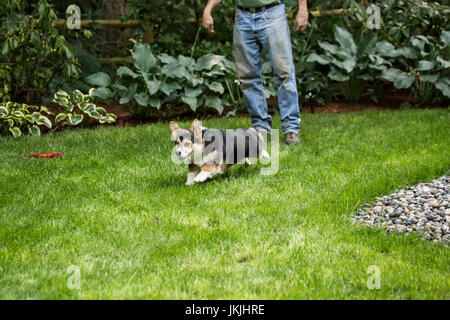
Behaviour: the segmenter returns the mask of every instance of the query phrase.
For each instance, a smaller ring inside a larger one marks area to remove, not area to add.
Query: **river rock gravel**
[[[443,243],[447,245],[450,243],[450,176],[445,176],[430,183],[421,183],[415,186],[400,190],[398,190],[394,193],[386,196],[376,198],[377,203],[364,205],[352,217],[352,219],[366,226],[374,228],[379,227],[384,229],[388,232],[397,232],[405,234],[418,233],[426,240]]]

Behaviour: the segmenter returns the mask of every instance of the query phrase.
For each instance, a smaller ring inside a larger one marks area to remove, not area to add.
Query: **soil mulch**
[[[186,120],[198,117],[205,119],[215,118],[219,115],[214,111],[205,111],[201,113],[195,113],[182,106],[177,106],[173,107],[169,110],[162,110],[153,113],[144,118],[140,118],[133,115],[125,106],[121,105],[116,101],[111,102],[113,103],[107,105],[99,104],[98,106],[104,107],[108,113],[114,113],[117,117],[117,122],[110,125],[123,126],[134,126],[161,121],[166,121],[174,119],[181,120]],[[301,113],[312,113],[312,111],[319,113],[331,113],[358,112],[368,110],[378,110],[399,109],[402,103],[406,102],[415,103],[407,93],[396,93],[392,94],[385,94],[377,104],[369,100],[365,100],[353,103],[345,102],[331,102],[324,105],[312,104],[312,109],[307,100],[303,100]],[[273,97],[268,100],[269,112],[273,113],[278,107],[278,99]],[[49,118],[53,121],[55,116],[64,110],[55,105],[49,105],[48,107],[54,114]],[[90,118],[82,127],[94,127],[99,124]],[[249,115],[244,111],[237,111],[235,116],[242,117],[246,117]],[[52,129],[57,131],[68,128],[66,127],[59,127]],[[222,115],[226,115],[230,110],[225,109]]]

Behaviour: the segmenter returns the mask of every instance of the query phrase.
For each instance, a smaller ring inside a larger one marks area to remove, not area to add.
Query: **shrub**
[[[359,101],[362,95],[370,88],[373,100],[378,101],[379,89],[380,84],[378,77],[382,71],[386,69],[391,63],[381,56],[380,52],[385,42],[377,42],[377,35],[373,34],[356,44],[351,34],[346,30],[337,26],[334,33],[336,44],[318,41],[323,53],[319,54],[315,53],[310,54],[306,61],[312,63],[317,63],[328,67],[328,72],[327,76],[331,80],[339,83],[339,91],[347,101]]]
[[[412,87],[417,100],[419,104],[430,104],[436,102],[437,99],[450,99],[450,31],[443,31],[438,41],[432,37],[420,36],[415,36],[410,39],[408,46],[397,49],[393,44],[386,48],[385,54],[392,59],[399,68],[391,68],[385,71],[381,76],[381,78],[392,82],[397,89],[406,89]]]
[[[28,106],[30,105],[8,102],[6,103],[0,103],[0,133],[3,135],[11,133],[14,138],[20,137],[23,131],[26,130],[32,135],[40,135],[41,132],[39,126],[45,126],[48,128],[52,128],[52,122],[43,114],[51,114],[45,107]]]
[[[234,64],[223,56],[211,54],[205,55],[196,60],[192,58],[180,55],[176,58],[165,53],[155,57],[149,45],[136,43],[132,54],[133,66],[121,66],[117,71],[117,81],[113,85],[110,76],[101,72],[93,74],[87,78],[88,82],[99,87],[93,91],[93,95],[102,99],[107,99],[115,97],[119,98],[121,104],[129,104],[135,113],[144,114],[152,108],[159,110],[163,105],[187,104],[193,112],[202,107],[213,107],[220,115],[225,105],[230,105],[236,98],[235,81],[236,77]],[[223,102],[219,97],[224,98]]]
[[[57,16],[52,6],[45,0],[39,0],[37,6],[23,0],[1,0],[0,5],[0,101],[24,101],[31,103],[40,99],[46,92],[52,79],[62,70],[66,78],[79,76],[79,69],[77,61],[68,46],[65,37],[53,24]]]
[[[117,118],[114,114],[105,112],[107,111],[103,107],[97,107],[92,101],[93,99],[92,94],[92,89],[87,96],[78,90],[74,90],[72,95],[70,95],[66,92],[61,90],[55,94],[53,102],[64,108],[66,112],[60,113],[56,116],[55,121],[56,124],[61,123],[64,125],[70,125],[75,126],[81,124],[85,115],[89,118],[97,120],[100,124],[109,124],[115,122]]]

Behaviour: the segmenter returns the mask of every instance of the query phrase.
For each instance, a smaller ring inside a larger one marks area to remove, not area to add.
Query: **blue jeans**
[[[282,123],[283,133],[292,132],[298,133],[300,122],[300,117],[298,97],[293,60],[289,26],[286,17],[286,10],[284,4],[280,4],[263,11],[253,13],[236,8],[236,13],[234,29],[234,57],[238,75],[248,107],[248,111],[254,127],[270,132],[272,120],[268,112],[268,108],[264,93],[262,74],[262,50],[264,49],[276,79],[278,90],[278,99]]]

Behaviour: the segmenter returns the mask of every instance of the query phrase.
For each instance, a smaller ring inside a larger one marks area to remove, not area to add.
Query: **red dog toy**
[[[36,152],[34,154],[30,155],[24,155],[24,157],[44,158],[62,157],[63,157],[63,154],[60,152],[55,152],[44,154],[40,154]]]

